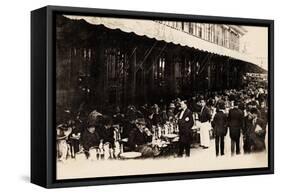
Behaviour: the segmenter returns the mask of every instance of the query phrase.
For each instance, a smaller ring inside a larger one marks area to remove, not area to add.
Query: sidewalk
[[[80,178],[100,177],[111,176],[133,175],[148,174],[163,173],[182,172],[203,171],[248,168],[252,168],[267,167],[268,161],[267,151],[245,155],[243,153],[242,136],[241,139],[241,154],[232,156],[230,150],[230,139],[228,134],[225,139],[225,155],[223,156],[216,157],[215,152],[215,142],[213,138],[211,141],[210,149],[192,148],[190,158],[175,158],[172,156],[167,158],[153,159],[118,160],[104,160],[92,161],[86,160],[84,154],[79,154],[76,159],[67,159],[64,163],[58,162],[57,165],[57,179]]]

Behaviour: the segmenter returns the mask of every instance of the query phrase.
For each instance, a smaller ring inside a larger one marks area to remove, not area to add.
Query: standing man
[[[248,106],[246,109],[246,116],[244,117],[243,132],[243,146],[244,154],[248,154],[251,153],[251,149],[252,143],[250,138],[253,127],[253,117],[251,113],[251,110]]]
[[[242,111],[238,107],[238,102],[236,101],[234,101],[234,106],[233,108],[229,110],[228,120],[230,132],[231,144],[231,155],[234,155],[234,150],[236,150],[236,154],[240,154],[240,139],[241,131],[243,127],[244,115]]]
[[[218,109],[216,113],[212,122],[212,125],[214,129],[215,138],[216,156],[219,156],[219,148],[220,150],[220,154],[223,155],[224,155],[224,139],[227,132],[227,116],[225,112],[224,111],[225,107],[225,103],[223,101],[219,101],[218,104]]]
[[[265,124],[267,124],[268,118],[268,110],[266,106],[266,102],[264,101],[262,101],[260,105],[260,119],[262,119]]]
[[[190,156],[190,152],[191,134],[191,129],[194,123],[192,112],[188,109],[185,101],[182,101],[178,104],[180,104],[180,110],[181,110],[178,114],[178,118],[179,136],[179,152],[178,154],[180,157],[183,156],[183,155],[184,149],[188,158]]]
[[[211,124],[210,123],[212,116],[211,110],[206,104],[205,100],[203,99],[201,99],[200,102],[201,108],[202,106],[201,111],[199,117],[199,121],[201,122],[200,133],[200,143],[203,148],[204,149],[205,149],[209,148],[210,144],[210,136],[209,132],[211,128]]]

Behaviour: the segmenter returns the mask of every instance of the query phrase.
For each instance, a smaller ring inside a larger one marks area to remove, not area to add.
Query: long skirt
[[[203,122],[205,123],[201,123],[200,128],[200,142],[201,146],[208,147],[210,146],[210,136],[209,132],[211,128],[211,123],[209,122]]]

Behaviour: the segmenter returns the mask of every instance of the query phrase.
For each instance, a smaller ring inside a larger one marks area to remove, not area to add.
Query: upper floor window
[[[193,23],[189,23],[189,32],[190,34],[194,34],[194,24]]]
[[[202,38],[203,34],[203,31],[202,24],[199,24],[197,25],[198,29],[198,37]]]

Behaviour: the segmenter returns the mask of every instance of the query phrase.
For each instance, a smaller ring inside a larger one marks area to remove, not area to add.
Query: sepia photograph
[[[56,174],[56,180],[160,174],[267,168],[269,164],[268,144],[269,126],[269,85],[268,81],[269,53],[269,28],[264,26],[242,25],[231,23],[194,21],[185,19],[181,20],[135,18],[62,14],[55,14],[55,76]]]

